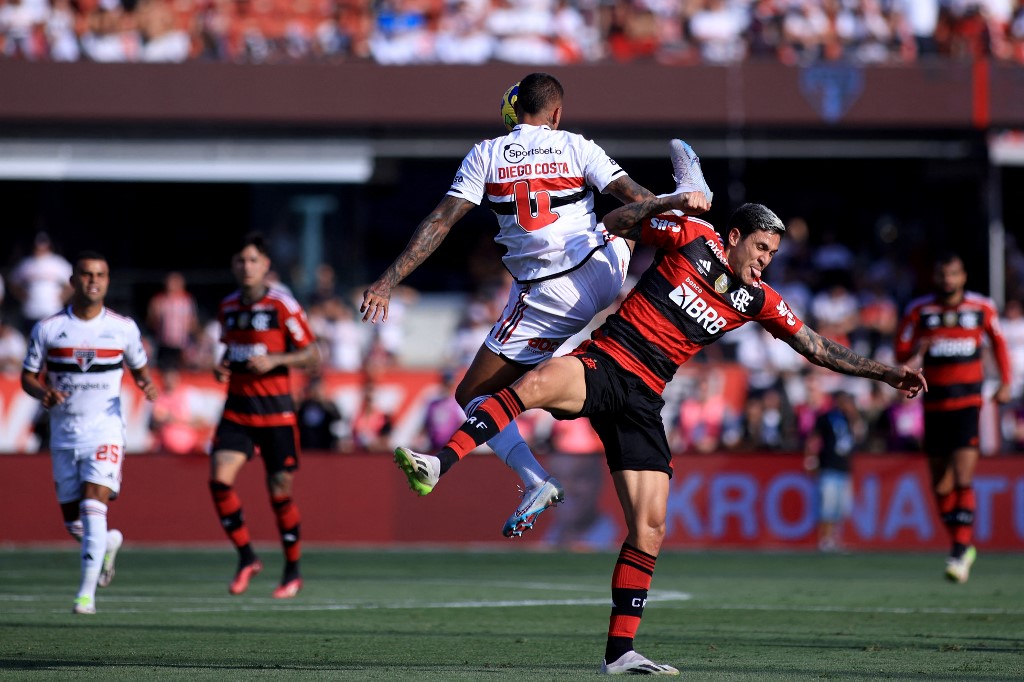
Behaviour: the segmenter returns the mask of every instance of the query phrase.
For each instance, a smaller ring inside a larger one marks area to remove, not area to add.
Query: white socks
[[[550,476],[536,458],[523,438],[515,421],[511,422],[495,436],[486,443],[507,466],[518,474],[526,488],[531,488],[541,484]],[[466,415],[472,414],[490,395],[476,397],[467,404]]]
[[[94,599],[98,580],[107,544],[107,505],[95,499],[83,499],[80,504],[81,519],[84,526],[84,535],[82,540],[81,563],[81,581],[77,597],[87,596]]]
[[[80,518],[70,522],[65,522],[65,526],[68,533],[78,542],[81,543],[84,535],[84,526]]]

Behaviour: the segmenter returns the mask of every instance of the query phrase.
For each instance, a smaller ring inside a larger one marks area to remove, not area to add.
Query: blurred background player
[[[563,111],[564,90],[557,78],[545,73],[531,73],[520,81],[515,106],[516,118],[508,135],[477,143],[464,159],[447,194],[419,226],[402,253],[364,293],[361,309],[364,321],[386,320],[392,290],[432,254],[455,224],[473,208],[484,204],[494,212],[500,229],[494,240],[507,250],[502,262],[514,278],[505,307],[454,392],[458,403],[469,413],[492,393],[503,388],[554,353],[568,338],[582,330],[598,312],[614,301],[627,273],[633,243],[610,235],[597,223],[591,186],[624,202],[654,196],[636,183],[597,144],[577,134],[559,130]],[[537,461],[513,422],[486,444],[522,479],[524,496],[501,530],[506,537],[516,536],[532,526],[538,514],[565,499],[563,487]],[[407,471],[411,488],[423,496],[433,489],[413,473],[417,464],[397,452],[395,461]],[[528,157],[509,155],[508,149],[530,150]]]
[[[50,411],[50,445],[56,491],[67,531],[81,543],[81,580],[72,613],[94,615],[96,587],[109,585],[114,575],[116,555],[124,538],[120,530],[108,529],[108,506],[120,493],[126,439],[125,424],[121,410],[121,391],[124,366],[128,367],[137,386],[151,402],[158,397],[158,391],[150,376],[147,356],[137,323],[103,306],[110,282],[109,266],[104,256],[92,250],[77,255],[70,281],[72,295],[69,307],[33,325],[21,378],[22,389]]]
[[[225,354],[213,371],[217,380],[228,385],[226,402],[212,444],[210,489],[219,521],[239,553],[238,569],[228,588],[231,595],[245,593],[251,580],[264,567],[251,545],[249,530],[245,523],[241,501],[233,487],[238,473],[258,448],[266,471],[266,482],[286,559],[281,584],[271,593],[274,598],[293,598],[303,586],[299,564],[301,555],[299,510],[292,498],[293,474],[299,465],[299,436],[290,380],[290,367],[312,369],[320,362],[318,348],[301,305],[282,288],[266,284],[271,262],[265,241],[259,233],[249,233],[231,259],[231,270],[240,288],[221,301],[218,314]]]
[[[17,263],[10,275],[8,283],[12,295],[20,302],[21,328],[24,334],[29,334],[35,323],[61,310],[72,294],[70,279],[72,275],[72,265],[61,255],[55,252],[50,236],[45,232],[39,232],[34,236],[31,253]]]
[[[900,323],[895,348],[896,360],[903,362],[920,354],[929,387],[925,400],[924,450],[929,462],[932,484],[939,511],[952,543],[944,574],[951,581],[962,583],[967,581],[977,553],[973,543],[973,526],[976,505],[973,478],[979,455],[979,416],[983,402],[982,389],[984,374],[983,348],[988,340],[1000,374],[1001,382],[994,396],[999,404],[1010,399],[1011,371],[1007,345],[1000,329],[997,309],[991,298],[966,290],[967,274],[962,258],[950,253],[937,258],[934,270],[934,292],[912,301]]]
[[[853,395],[845,391],[838,391],[832,397],[832,405],[818,415],[805,443],[805,463],[808,470],[817,472],[818,482],[818,546],[821,551],[830,552],[841,548],[842,525],[851,513],[853,500],[852,476],[851,471],[853,456],[863,440],[865,424],[858,410]]]
[[[183,368],[186,354],[195,344],[200,331],[197,303],[194,296],[187,290],[185,277],[181,272],[173,271],[166,275],[163,290],[154,295],[147,307],[147,325],[152,333],[156,344],[156,366],[162,371],[169,368],[178,369]]]

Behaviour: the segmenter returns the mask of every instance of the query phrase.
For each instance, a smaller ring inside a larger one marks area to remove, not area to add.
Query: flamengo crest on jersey
[[[643,380],[651,389],[660,394],[681,365],[705,346],[717,341],[726,332],[755,320],[775,337],[788,337],[799,331],[803,325],[778,293],[760,279],[749,286],[743,284],[729,266],[717,234],[709,223],[674,212],[644,220],[640,242],[658,247],[654,265],[649,268],[617,311],[596,331],[584,350],[600,349]]]
[[[121,396],[124,364],[133,369],[142,368],[148,361],[138,326],[134,321],[105,308],[92,320],[83,320],[74,316],[69,308],[38,322],[32,330],[23,369],[33,373],[45,371],[46,384],[68,395],[64,402],[49,409],[51,448],[93,447],[98,443],[125,443],[125,426],[121,409]]]
[[[512,275],[522,283],[552,277],[576,267],[610,238],[594,215],[593,187],[603,191],[611,181],[626,173],[595,143],[577,134],[538,126],[520,124],[507,136],[479,142],[465,157],[447,194],[490,208],[496,215],[500,231],[495,240],[508,250],[502,261]]]

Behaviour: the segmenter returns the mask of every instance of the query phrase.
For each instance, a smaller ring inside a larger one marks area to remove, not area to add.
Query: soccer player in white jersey
[[[360,309],[363,321],[386,321],[391,290],[416,269],[440,244],[456,222],[476,206],[484,205],[494,212],[500,228],[495,240],[507,250],[502,262],[515,279],[505,309],[475,357],[454,395],[468,414],[491,394],[497,392],[549,357],[562,343],[585,327],[596,314],[614,301],[627,273],[633,242],[607,234],[594,214],[594,188],[627,203],[655,196],[634,181],[596,143],[577,134],[560,130],[564,91],[558,80],[547,73],[531,73],[520,82],[515,106],[518,123],[508,135],[479,142],[465,157],[448,192],[434,210],[422,220],[403,252],[364,293]],[[486,444],[523,479],[523,499],[503,527],[503,535],[513,538],[531,527],[541,511],[564,500],[563,487],[538,463],[513,422]],[[407,475],[411,488],[421,495],[429,494],[445,469],[435,459],[399,447],[394,459]]]
[[[137,323],[103,306],[109,285],[109,266],[104,256],[91,250],[77,255],[70,281],[74,292],[67,308],[34,324],[21,377],[22,388],[49,410],[51,460],[57,496],[68,532],[81,542],[81,580],[72,613],[95,614],[95,588],[108,585],[114,574],[114,559],[124,537],[118,530],[108,528],[107,518],[108,504],[119,494],[125,450],[125,424],[121,409],[121,393],[124,365],[129,368],[136,384],[148,400],[154,401],[159,393],[148,372],[148,359]]]

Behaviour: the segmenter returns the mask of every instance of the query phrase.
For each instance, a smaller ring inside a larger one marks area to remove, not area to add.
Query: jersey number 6
[[[559,216],[551,210],[551,197],[547,191],[537,191],[536,196],[536,213],[531,203],[529,181],[519,181],[514,184],[513,189],[517,223],[525,230],[530,232],[542,229],[556,221]]]

